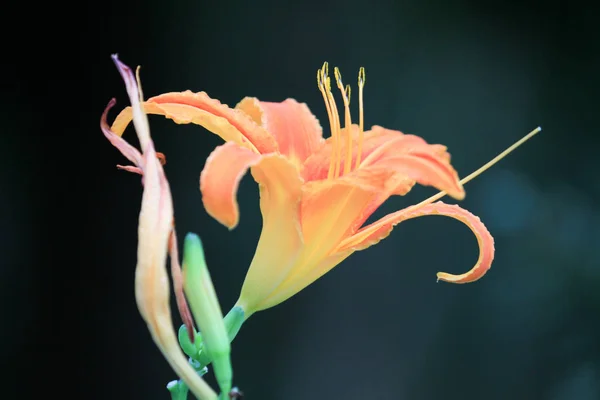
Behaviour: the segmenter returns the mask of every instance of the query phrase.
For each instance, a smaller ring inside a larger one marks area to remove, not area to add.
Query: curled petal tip
[[[137,85],[136,78],[131,68],[119,60],[118,55],[114,53],[111,57],[120,74],[125,82],[127,89],[131,99],[133,93],[137,97],[138,90]]]
[[[116,103],[116,99],[112,98],[108,103],[103,112],[101,116],[101,127],[104,132],[105,129],[110,131],[110,126],[107,121],[108,113],[114,106]]]
[[[118,53],[115,53],[111,55],[111,58],[117,67],[117,68],[121,69],[121,68],[125,69],[129,69],[129,67],[120,61],[119,58]]]
[[[460,188],[453,192],[448,194],[455,199],[461,201],[466,197],[466,193],[462,185],[460,185]]]
[[[129,74],[133,75],[131,69],[125,64],[119,60],[118,55],[119,54],[112,54],[111,57],[114,63],[119,71],[125,80],[125,74]]]
[[[443,272],[439,272],[435,275],[437,276],[436,283],[440,281],[459,284],[470,283],[474,282],[482,278],[485,274],[489,268],[489,266],[487,269],[478,271],[478,270],[473,271],[469,271],[468,273],[460,275],[455,275]]]

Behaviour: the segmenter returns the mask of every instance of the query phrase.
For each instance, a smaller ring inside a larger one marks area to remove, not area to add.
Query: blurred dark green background
[[[277,102],[290,96],[308,104],[325,127],[325,111],[314,75],[324,60],[340,67],[346,81],[353,84],[360,65],[367,69],[366,122],[413,133],[449,147],[455,167],[463,177],[540,124],[545,131],[465,188],[468,196],[460,205],[480,216],[496,239],[496,260],[483,280],[469,285],[435,284],[435,271],[464,272],[477,260],[477,244],[466,226],[445,218],[424,218],[402,223],[383,243],[355,255],[291,300],[250,318],[233,345],[234,380],[249,400],[362,399],[497,399],[600,400],[600,235],[598,131],[600,48],[597,10],[582,2],[376,1],[234,2],[113,0],[101,3],[23,5],[4,16],[17,19],[17,29],[4,27],[4,80],[1,188],[4,261],[1,267],[3,398],[32,398],[38,392],[71,399],[169,399],[164,385],[175,377],[153,343],[135,306],[133,285],[141,188],[139,177],[115,169],[126,160],[102,137],[98,118],[110,98],[117,97],[117,109],[127,104],[124,86],[109,57],[116,51],[129,66],[140,65],[146,97],[169,91],[202,90],[232,106],[246,95]],[[241,222],[232,233],[212,219],[203,210],[197,181],[205,159],[221,140],[198,126],[179,126],[158,116],[150,119],[156,147],[167,155],[166,171],[173,193],[178,233],[197,232],[203,239],[211,272],[225,313],[236,300],[261,229],[257,187],[251,177],[244,178],[240,189]],[[404,198],[392,198],[376,216],[402,208],[435,193],[419,187]],[[134,142],[133,129],[125,135]]]

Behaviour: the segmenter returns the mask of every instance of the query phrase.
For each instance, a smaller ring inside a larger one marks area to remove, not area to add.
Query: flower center
[[[349,85],[344,86],[342,80],[340,71],[336,66],[334,69],[334,77],[342,96],[344,107],[344,128],[346,144],[346,154],[342,173],[342,147],[344,139],[342,136],[342,131],[339,114],[335,100],[331,90],[331,83],[328,74],[328,63],[325,61],[322,68],[317,71],[317,79],[318,87],[323,96],[328,115],[330,126],[332,146],[332,151],[328,173],[328,179],[334,179],[340,176],[340,174],[346,174],[352,171],[353,149],[352,120],[349,106],[351,90]],[[359,99],[359,132],[357,150],[354,169],[358,168],[360,164],[364,137],[363,91],[365,82],[365,69],[361,66],[358,77]]]

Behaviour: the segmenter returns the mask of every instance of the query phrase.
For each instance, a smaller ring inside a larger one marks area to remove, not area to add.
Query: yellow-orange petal
[[[301,164],[323,144],[322,128],[316,118],[305,103],[300,103],[293,99],[288,99],[282,102],[268,102],[260,101],[256,98],[246,97],[235,108],[242,110],[258,124],[272,134],[277,142],[280,152],[296,162]]]
[[[220,136],[226,141],[232,141],[242,146],[250,148],[260,153],[268,153],[277,151],[277,143],[271,134],[253,121],[250,117],[240,110],[232,109],[216,100],[211,98],[204,92],[194,93],[190,91],[163,94],[149,99],[143,104],[145,113],[163,115],[179,124],[186,124],[191,123],[203,126],[208,130]],[[129,106],[121,112],[112,125],[112,129],[117,135],[121,135],[132,119],[131,110]]]
[[[287,280],[282,284],[266,298],[256,307],[256,311],[263,310],[274,306],[288,299],[302,290],[328,272],[339,264],[354,252],[351,250],[344,252],[339,252],[324,258],[314,265],[302,275],[298,276],[294,279]]]
[[[302,228],[306,243],[314,242],[324,246],[326,242],[339,242],[356,220],[362,218],[368,204],[375,198],[379,197],[393,172],[381,169],[376,170],[359,170],[351,175],[344,176],[335,180],[309,182],[304,185],[301,212]]]
[[[296,263],[303,246],[303,238],[300,221],[300,202],[302,194],[302,182],[296,166],[287,157],[277,154],[263,156],[259,163],[252,167],[252,175],[259,185],[260,191],[260,204],[263,220],[263,225],[259,241],[252,262],[246,275],[238,303],[248,314],[257,311],[256,307],[265,298],[287,277]]]
[[[360,230],[354,235],[343,241],[336,250],[336,252],[344,252],[350,250],[358,251],[372,246],[388,236],[397,224],[406,220],[428,215],[443,215],[459,220],[469,227],[477,239],[480,251],[478,260],[471,270],[459,275],[455,275],[443,272],[436,273],[439,280],[455,283],[466,283],[475,281],[481,278],[491,266],[494,256],[494,240],[490,233],[480,219],[466,210],[456,205],[449,205],[442,202],[437,202],[418,207],[414,206],[388,215]]]
[[[365,213],[369,206],[379,195],[389,176],[387,171],[379,171],[375,174],[371,171],[361,171],[361,173],[328,181],[315,181],[305,184],[302,188],[302,199],[300,207],[300,214],[304,247],[293,268],[277,290],[281,290],[281,285],[288,287],[298,280],[304,281],[304,276],[308,274],[312,276],[311,271],[319,265],[323,259],[327,258],[343,239],[354,232],[358,220],[366,219]]]

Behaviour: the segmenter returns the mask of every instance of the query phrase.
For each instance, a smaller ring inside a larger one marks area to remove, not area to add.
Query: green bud
[[[233,375],[230,358],[230,342],[227,330],[223,321],[223,317],[205,260],[202,244],[199,237],[191,232],[185,236],[183,261],[184,289],[192,313],[202,335],[204,350],[212,361],[215,375],[222,393],[230,393]]]
[[[185,324],[179,328],[178,335],[178,339],[181,347],[185,354],[189,357],[194,359],[198,359],[198,350],[196,344],[191,342]]]

